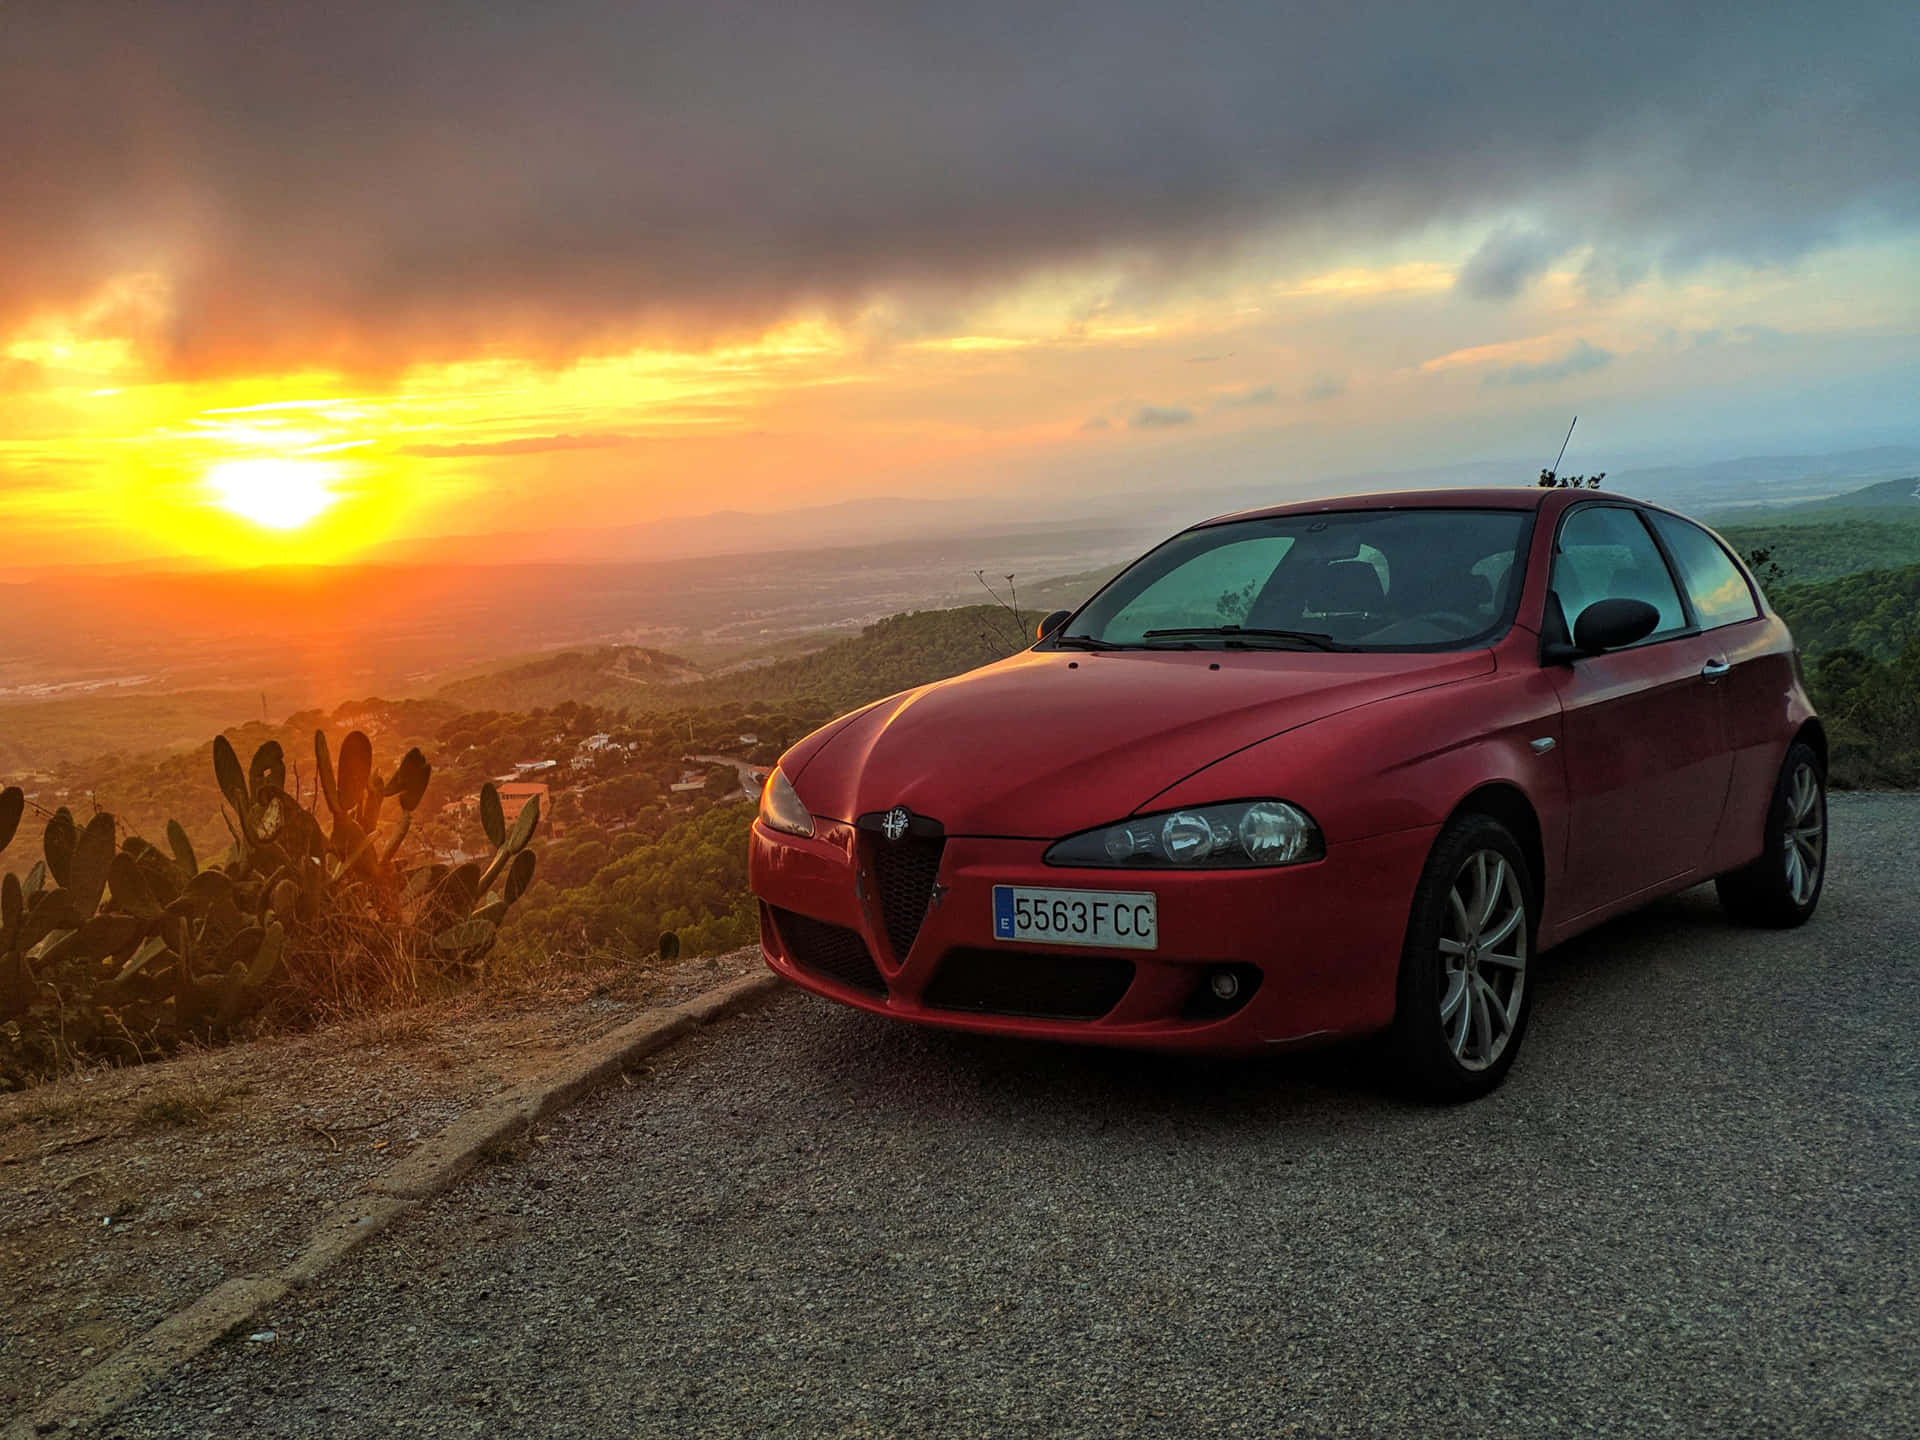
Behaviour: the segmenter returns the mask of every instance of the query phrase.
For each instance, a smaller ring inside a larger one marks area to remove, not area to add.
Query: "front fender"
[[[1286,799],[1304,808],[1319,824],[1329,845],[1349,843],[1388,833],[1443,824],[1467,796],[1488,785],[1511,787],[1531,806],[1541,831],[1545,895],[1557,894],[1564,865],[1568,808],[1566,775],[1560,754],[1561,718],[1558,698],[1548,676],[1536,666],[1509,665],[1479,677],[1367,705],[1293,730],[1225,757],[1157,795],[1140,809],[1156,811],[1263,795]],[[1554,742],[1541,751],[1534,741]]]

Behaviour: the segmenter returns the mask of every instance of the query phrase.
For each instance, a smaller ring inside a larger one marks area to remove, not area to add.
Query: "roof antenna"
[[[1573,418],[1559,453],[1552,467],[1542,470],[1538,483],[1540,488],[1554,488],[1557,484],[1558,466],[1563,458],[1578,418],[1577,413]]]

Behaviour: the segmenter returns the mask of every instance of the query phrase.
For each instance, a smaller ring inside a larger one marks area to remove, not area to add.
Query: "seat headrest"
[[[1328,563],[1314,587],[1310,602],[1311,608],[1325,614],[1372,613],[1384,608],[1385,596],[1377,573],[1371,564],[1363,560],[1346,560]]]
[[[1470,572],[1461,571],[1433,576],[1420,590],[1429,597],[1428,604],[1431,609],[1455,613],[1470,618],[1476,618],[1492,603],[1493,588],[1486,578]]]

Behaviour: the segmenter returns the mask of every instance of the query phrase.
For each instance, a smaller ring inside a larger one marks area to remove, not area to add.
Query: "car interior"
[[[1181,629],[1203,633],[1181,637],[1181,643],[1200,643],[1206,629],[1300,632],[1328,636],[1335,644],[1396,649],[1445,649],[1480,642],[1511,615],[1517,571],[1515,558],[1528,518],[1492,512],[1398,511],[1261,521],[1182,536],[1179,549],[1143,565],[1136,589],[1123,577],[1112,593],[1096,598],[1081,618],[1087,634],[1120,644],[1156,643],[1155,631]]]

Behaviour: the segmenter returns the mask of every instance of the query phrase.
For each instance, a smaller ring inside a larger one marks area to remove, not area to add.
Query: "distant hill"
[[[749,704],[766,700],[819,705],[838,712],[1000,659],[1029,643],[1039,616],[1023,603],[1019,622],[1004,608],[986,605],[894,615],[867,627],[860,635],[794,659],[674,688],[662,694],[676,707],[700,707],[729,703]]]
[[[629,645],[560,652],[470,675],[436,688],[433,697],[469,709],[511,711],[550,708],[566,700],[635,712],[699,707],[714,703],[799,700],[846,707],[1010,653],[1017,638],[1030,644],[1039,618],[1056,609],[1075,609],[1118,571],[1113,566],[1016,586],[1022,628],[1017,636],[1008,608],[987,605],[905,612],[881,620],[852,637],[802,636],[721,668],[706,668],[671,653]],[[1003,596],[1009,589],[1001,577],[990,577]]]
[[[1765,503],[1726,508],[1709,517],[1708,522],[1718,528],[1759,523],[1778,524],[1822,523],[1853,517],[1879,519],[1909,516],[1920,521],[1920,476],[1910,475],[1821,498],[1787,503]]]
[[[437,688],[434,698],[471,710],[524,711],[552,707],[566,700],[608,708],[652,709],[675,702],[661,700],[649,694],[698,677],[700,672],[680,657],[644,647],[607,646],[584,650],[570,650],[463,678]]]
[[[1030,642],[1040,614],[1022,598],[1019,628],[1007,608],[985,605],[904,613],[885,618],[848,637],[788,657],[751,662],[705,675],[679,656],[638,647],[618,646],[563,652],[465,678],[437,689],[434,699],[470,710],[522,712],[570,701],[637,713],[770,703],[820,706],[835,712],[999,658]],[[1074,577],[1054,584],[1062,597],[1090,592],[1090,587]]]
[[[1022,611],[1031,609],[1041,616],[1059,609],[1075,610],[1120,571],[1121,566],[1110,566],[1041,582],[1030,589],[1023,586],[1018,595]]]

